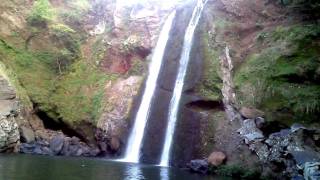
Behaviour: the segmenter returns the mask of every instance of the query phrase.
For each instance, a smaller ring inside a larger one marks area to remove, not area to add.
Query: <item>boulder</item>
[[[223,164],[226,159],[226,155],[222,152],[212,152],[208,158],[208,163],[214,166],[218,166],[222,164]]]
[[[22,139],[21,140],[22,142],[26,142],[29,143],[35,141],[35,135],[33,130],[27,127],[23,126],[21,127],[20,128],[20,135]]]
[[[191,160],[189,164],[187,165],[191,172],[194,172],[203,174],[207,174],[209,167],[209,165],[207,161],[205,160],[197,159],[199,160]]]
[[[254,108],[248,107],[242,107],[240,110],[240,114],[244,117],[248,119],[254,119],[258,117],[262,117],[264,116],[264,112],[260,110]]]
[[[50,140],[50,148],[56,156],[57,155],[61,152],[61,151],[63,147],[64,143],[64,139],[66,138],[62,135],[58,135],[54,137]]]

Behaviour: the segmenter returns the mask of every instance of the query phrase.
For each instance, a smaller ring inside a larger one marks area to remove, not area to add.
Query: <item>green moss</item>
[[[223,97],[222,96],[220,89],[222,88],[222,81],[219,75],[220,69],[218,52],[216,51],[216,47],[212,44],[210,40],[210,36],[208,33],[204,33],[203,38],[202,37],[203,43],[204,65],[204,71],[201,82],[198,86],[197,88],[197,92],[202,96],[209,99],[215,100],[219,100]]]
[[[319,83],[320,53],[320,48],[319,44],[320,36],[320,27],[317,25],[296,25],[289,27],[277,27],[274,31],[269,33],[271,38],[266,39],[269,46],[258,54],[251,55],[236,73],[235,80],[239,99],[241,104],[248,106],[256,106],[272,112],[282,111],[288,113],[292,113],[295,121],[311,121],[315,120],[320,111],[320,87]]]
[[[105,81],[110,80],[115,77],[111,75],[107,75],[103,73],[98,69],[90,64],[88,64],[83,61],[79,61],[72,65],[69,74],[68,74],[61,78],[59,82],[57,82],[57,88],[56,92],[53,96],[53,100],[57,107],[57,111],[64,120],[70,124],[72,124],[81,121],[85,121],[94,122],[99,117],[102,97],[104,93],[104,89]]]
[[[4,76],[10,83],[11,84],[15,87],[17,95],[23,106],[28,109],[32,109],[33,108],[32,103],[27,93],[27,92],[22,86],[18,79],[17,75],[12,70],[7,68],[1,61],[0,63],[0,75]]]
[[[8,45],[4,41],[0,41],[0,58],[3,63],[11,70],[16,73],[16,79],[15,77],[16,84],[20,83],[25,90],[27,95],[30,97],[31,101],[37,103],[40,109],[47,111],[52,111],[52,104],[50,100],[51,95],[54,89],[54,81],[55,73],[51,69],[47,61],[43,59],[39,59],[36,55],[25,50],[15,49]],[[25,105],[30,106],[29,102],[24,101]],[[26,93],[21,89],[18,91],[24,94]]]
[[[128,76],[134,76],[132,75],[139,76],[143,76],[145,72],[146,72],[148,67],[147,68],[147,64],[144,60],[138,59],[134,59],[136,58],[132,59],[132,62],[131,67],[128,72],[127,71]]]
[[[51,117],[56,120],[60,118],[65,122],[71,125],[84,121],[95,122],[99,117],[101,113],[102,101],[104,94],[104,88],[106,80],[112,80],[116,78],[116,76],[103,73],[96,67],[82,60],[77,61],[68,66],[63,74],[58,74],[53,65],[57,62],[58,55],[48,52],[36,53],[32,53],[25,50],[16,49],[8,45],[4,41],[0,41],[0,58],[3,64],[9,67],[12,71],[16,73],[16,78],[9,78],[15,80],[15,84],[21,84],[19,91],[26,100],[24,103],[31,107],[31,102],[37,105],[39,109],[45,112]],[[29,96],[31,100],[27,101]]]
[[[75,33],[75,31],[68,26],[64,24],[58,23],[56,24],[52,24],[54,25],[50,26],[50,28],[57,36],[62,37],[66,35],[71,33]]]
[[[92,57],[97,65],[99,64],[102,59],[103,61],[103,59],[105,56],[108,50],[108,45],[104,40],[104,38],[105,34],[101,35],[99,35],[96,39],[92,46]]]

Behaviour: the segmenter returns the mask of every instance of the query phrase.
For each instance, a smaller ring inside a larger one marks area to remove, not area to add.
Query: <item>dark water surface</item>
[[[132,164],[110,161],[102,159],[84,158],[58,157],[27,155],[8,155],[2,154],[0,157],[0,180],[144,180],[142,179],[151,180],[207,180],[218,179],[215,178],[193,174],[183,170],[174,168],[165,168],[156,166]]]

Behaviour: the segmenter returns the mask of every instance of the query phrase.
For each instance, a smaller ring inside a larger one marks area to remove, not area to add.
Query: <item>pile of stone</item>
[[[249,147],[259,158],[263,163],[271,167],[272,171],[281,173],[284,176],[296,179],[305,179],[316,180],[320,179],[320,150],[319,146],[320,140],[320,129],[309,129],[299,124],[293,124],[289,129],[283,129],[279,131],[265,136],[261,129],[265,122],[262,117],[257,117],[253,119],[246,119],[242,122],[242,126],[238,131],[243,138],[245,142]]]
[[[20,152],[30,154],[49,155],[73,156],[97,156],[100,152],[99,148],[89,146],[83,142],[81,142],[79,138],[75,137],[67,137],[61,133],[56,135],[49,140],[50,141],[44,140],[37,140],[33,142],[29,143],[22,143],[20,146]]]

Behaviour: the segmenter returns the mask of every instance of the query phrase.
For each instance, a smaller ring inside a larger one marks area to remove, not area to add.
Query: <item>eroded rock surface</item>
[[[18,107],[18,103],[16,99],[16,94],[14,89],[4,77],[0,75],[0,151],[13,150],[19,141],[20,137],[18,127],[18,125],[16,121],[19,111]]]
[[[112,143],[112,149],[119,149],[119,141],[122,137],[128,128],[128,119],[133,102],[134,98],[138,93],[142,80],[142,78],[138,76],[133,76],[126,79],[119,80],[113,84],[107,85],[105,89],[107,99],[104,101],[109,103],[106,105],[102,115],[98,122],[98,127],[104,132],[107,137]]]

